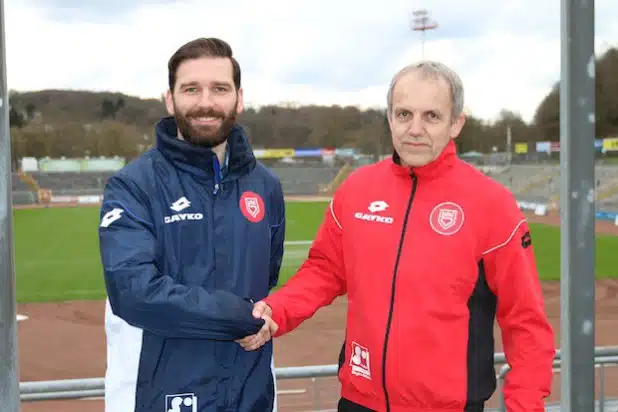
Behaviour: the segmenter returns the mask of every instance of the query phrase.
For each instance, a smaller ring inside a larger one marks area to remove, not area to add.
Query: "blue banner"
[[[608,221],[615,222],[618,215],[618,212],[602,211],[597,211],[595,217],[600,220],[604,220]]]
[[[321,149],[294,149],[294,156],[297,157],[321,157],[322,155]]]

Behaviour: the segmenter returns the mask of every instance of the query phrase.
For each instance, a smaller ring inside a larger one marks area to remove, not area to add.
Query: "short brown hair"
[[[241,72],[239,64],[233,56],[232,49],[228,43],[218,38],[198,38],[187,43],[182,46],[173,54],[168,63],[168,78],[170,90],[173,91],[176,81],[176,75],[180,64],[187,60],[205,57],[213,57],[228,58],[231,60],[233,69],[233,78],[234,84],[237,90],[241,87]]]

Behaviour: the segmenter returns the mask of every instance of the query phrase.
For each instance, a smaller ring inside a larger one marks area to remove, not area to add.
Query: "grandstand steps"
[[[543,188],[548,186],[558,175],[557,170],[551,170],[550,172],[546,172],[542,174],[536,178],[531,180],[525,184],[517,190],[517,195],[525,195],[529,194],[534,190]]]
[[[324,185],[320,185],[319,190],[320,194],[333,194],[337,188],[347,177],[353,169],[353,168],[350,164],[346,163],[339,171],[332,181]]]
[[[18,171],[18,175],[21,181],[25,183],[30,187],[32,192],[37,192],[41,189],[38,183],[34,177],[30,174],[27,173],[23,171]]]
[[[618,177],[606,183],[601,185],[597,190],[597,195],[596,199],[600,201],[607,200],[614,197],[618,194]]]
[[[595,200],[600,201],[606,200],[615,196],[618,195],[618,178],[602,181],[595,191]],[[560,197],[559,194],[555,194],[551,199],[552,200],[559,201]]]

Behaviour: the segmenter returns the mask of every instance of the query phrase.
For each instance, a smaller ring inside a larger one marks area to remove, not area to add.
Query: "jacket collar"
[[[178,138],[177,131],[177,126],[174,118],[170,116],[160,120],[156,127],[156,135],[157,149],[170,161],[176,166],[199,177],[215,178],[215,171],[216,155],[211,149],[198,147]],[[218,169],[224,169],[227,178],[234,179],[249,172],[257,164],[253,151],[241,126],[235,124],[227,137],[226,159],[225,164]]]
[[[432,179],[440,176],[453,166],[457,159],[457,155],[456,146],[453,140],[451,140],[436,159],[424,166],[411,168],[402,165],[398,153],[394,150],[391,160],[392,169],[395,174],[409,177],[413,173],[420,179]]]

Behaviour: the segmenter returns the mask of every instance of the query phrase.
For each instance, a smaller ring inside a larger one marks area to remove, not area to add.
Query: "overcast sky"
[[[540,101],[559,78],[560,64],[560,0],[514,0],[507,2],[484,0],[387,0],[379,1],[339,0],[183,0],[5,0],[5,13],[9,88],[21,91],[60,88],[118,91],[143,97],[159,97],[166,87],[166,64],[171,54],[183,43],[197,37],[219,36],[231,44],[242,68],[246,103],[255,105],[283,102],[354,105],[362,107],[383,107],[390,77],[400,68],[421,58],[420,33],[410,31],[410,11],[425,6],[440,26],[426,34],[425,57],[443,61],[460,73],[466,89],[466,105],[472,114],[490,120],[503,108],[516,111],[529,121]],[[596,0],[596,51],[598,55],[609,47],[618,46],[618,0]]]

